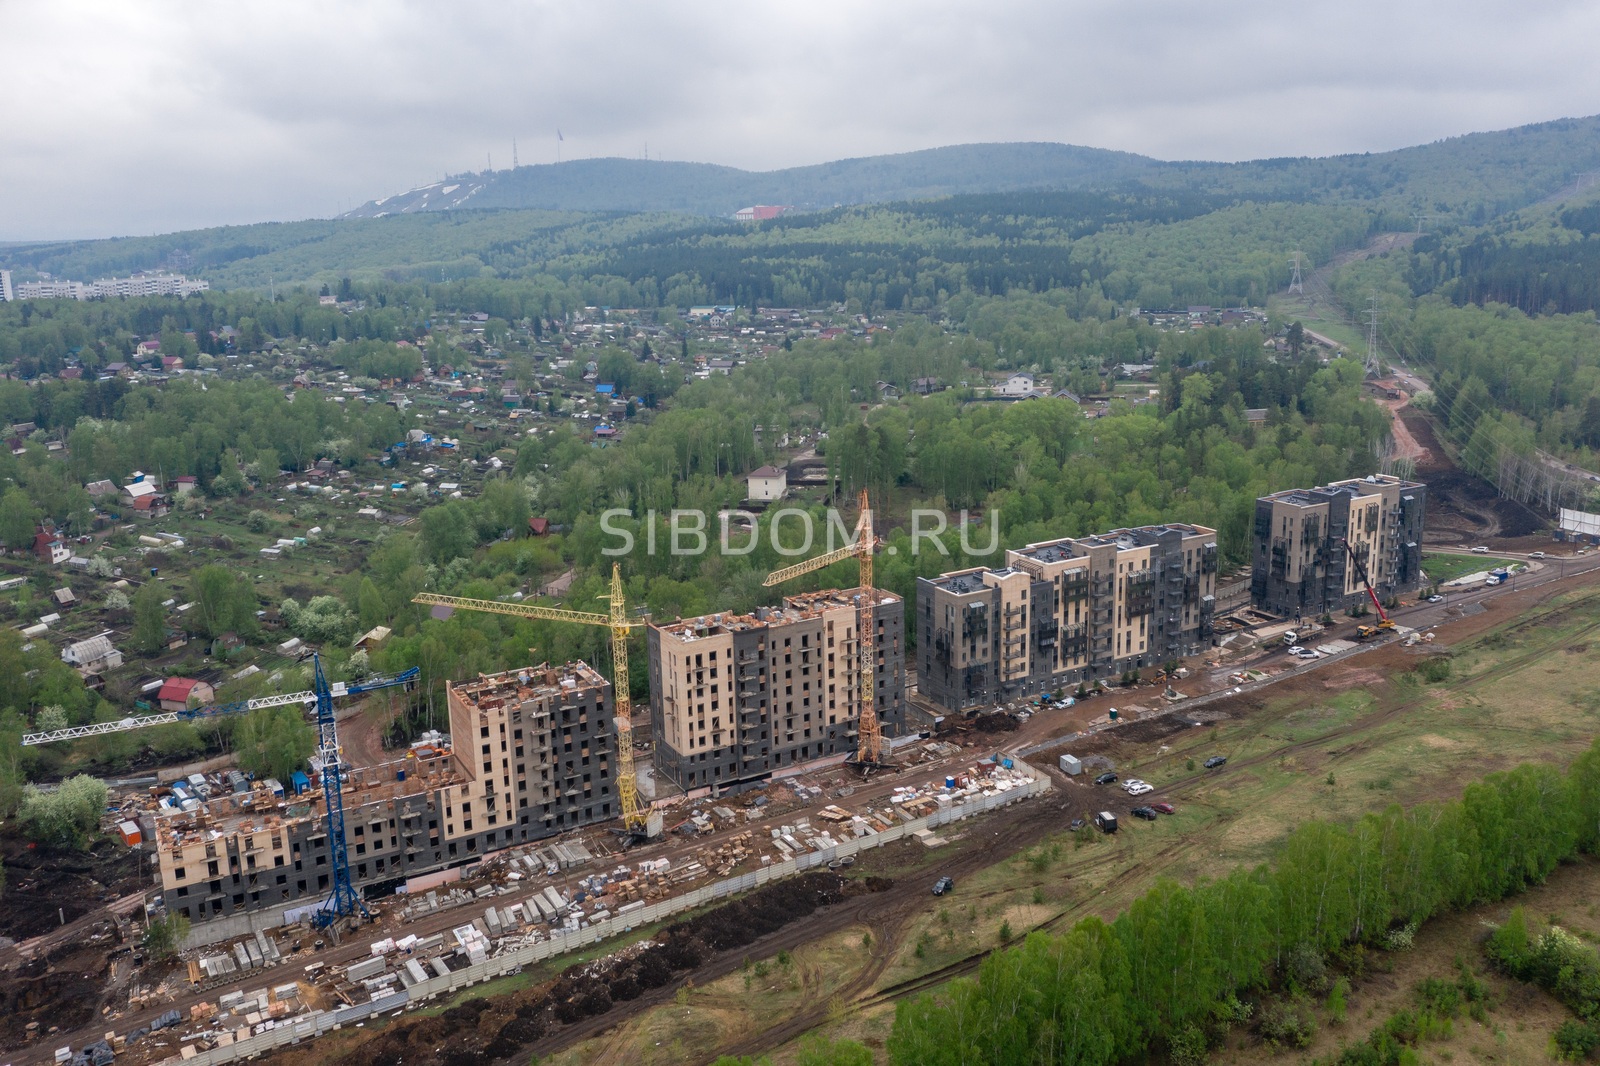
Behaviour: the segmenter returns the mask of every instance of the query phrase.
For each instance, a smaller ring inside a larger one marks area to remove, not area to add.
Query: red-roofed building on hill
[[[192,699],[198,707],[208,705],[214,701],[214,689],[210,684],[200,680],[174,677],[167,680],[161,687],[158,694],[158,701],[161,708],[166,711],[177,712],[188,708]]]

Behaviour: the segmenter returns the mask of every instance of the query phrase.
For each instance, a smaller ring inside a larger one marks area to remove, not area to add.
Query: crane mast
[[[421,672],[415,667],[396,675],[378,676],[353,684],[328,682],[318,654],[313,657],[314,684],[311,690],[159,714],[130,717],[117,721],[24,735],[23,745],[34,745],[199,719],[245,713],[262,708],[298,704],[314,706],[318,737],[317,750],[322,766],[320,777],[326,813],[331,873],[330,894],[318,909],[313,922],[323,928],[342,916],[369,915],[350,875],[342,789],[345,770],[334,711],[334,699],[399,686],[412,687]]]
[[[617,787],[625,829],[631,834],[638,835],[647,832],[648,812],[640,802],[635,774],[632,747],[630,680],[627,652],[628,632],[642,624],[628,620],[620,564],[614,564],[609,595],[609,611],[602,613],[423,593],[413,597],[413,602],[502,615],[603,627],[609,631],[613,662],[612,681],[617,741]]]
[[[874,626],[873,553],[876,542],[872,513],[867,492],[863,489],[859,495],[859,517],[852,541],[844,546],[809,560],[770,573],[763,583],[767,588],[854,557],[859,561],[860,584],[856,623],[858,647],[858,737],[856,762],[864,767],[882,765],[882,745],[881,724],[876,713],[875,684],[876,646]]]

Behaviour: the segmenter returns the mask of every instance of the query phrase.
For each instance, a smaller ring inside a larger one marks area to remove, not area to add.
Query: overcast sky
[[[0,240],[142,234],[229,223],[322,217],[453,173],[510,166],[514,138],[522,164],[554,162],[559,127],[564,158],[622,155],[713,162],[756,170],[976,141],[1055,141],[1176,158],[1231,159],[1392,149],[1468,132],[1600,112],[1592,52],[1600,33],[1600,3],[1554,1],[1525,6],[1470,0],[1327,4],[1174,0],[804,0],[616,0],[216,2],[0,0]]]

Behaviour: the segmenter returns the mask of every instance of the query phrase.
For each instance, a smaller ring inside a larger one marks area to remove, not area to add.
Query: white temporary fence
[[[739,876],[725,879],[574,931],[552,931],[548,939],[497,956],[440,977],[430,978],[366,1004],[285,1019],[275,1028],[183,1059],[184,1066],[221,1066],[345,1026],[503,976],[555,956],[597,945],[605,940],[689,910],[828,864],[838,859],[1030,798],[1052,788],[1048,776],[1034,772],[1029,780],[1009,790],[968,797],[918,818]]]

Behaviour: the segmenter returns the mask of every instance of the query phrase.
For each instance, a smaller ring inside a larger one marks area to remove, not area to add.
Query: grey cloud
[[[1585,54],[1600,29],[1600,6],[1562,2],[1514,12],[1485,0],[1287,6],[1260,0],[1205,5],[1175,0],[1034,0],[733,3],[729,1],[453,2],[104,3],[5,4],[0,56],[11,98],[0,125],[0,240],[137,233],[223,223],[320,216],[451,173],[509,164],[513,136],[524,163],[553,161],[555,128],[565,131],[565,156],[651,155],[763,169],[977,140],[1056,140],[1176,158],[1227,158],[1381,150],[1477,130],[1600,111],[1600,92]]]

